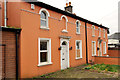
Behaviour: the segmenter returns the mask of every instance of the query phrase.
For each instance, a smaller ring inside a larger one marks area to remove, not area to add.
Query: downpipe
[[[7,27],[7,0],[4,0],[4,26]]]

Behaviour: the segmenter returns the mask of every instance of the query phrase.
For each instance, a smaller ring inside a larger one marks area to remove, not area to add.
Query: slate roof
[[[108,39],[115,39],[120,40],[120,32],[116,33],[115,33],[110,36],[108,36]]]

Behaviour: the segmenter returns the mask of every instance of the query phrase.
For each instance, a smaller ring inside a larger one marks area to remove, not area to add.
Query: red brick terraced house
[[[4,51],[6,51],[5,55],[9,55],[16,58],[12,61],[14,64],[14,66],[9,65],[9,67],[4,67],[4,70],[6,70],[6,72],[5,71],[1,72],[0,76],[6,78],[32,78],[32,77],[53,72],[71,67],[73,67],[88,63],[94,62],[94,57],[97,56],[106,56],[107,54],[108,45],[108,40],[107,35],[109,32],[109,28],[108,28],[104,26],[80,17],[74,14],[73,15],[71,3],[70,1],[69,4],[66,4],[65,11],[54,7],[45,3],[33,0],[25,0],[18,2],[9,2],[10,0],[6,1],[8,2],[0,2],[0,9],[1,15],[0,20],[2,20],[0,24],[1,25],[0,29],[1,37],[0,43],[2,46],[2,44],[6,45],[5,50],[0,52],[0,54],[4,54]],[[10,68],[15,68],[14,72],[12,73],[9,72]],[[4,64],[10,63],[9,61],[8,63],[6,58]],[[9,50],[13,50],[10,53]],[[3,76],[4,72],[6,73],[5,75],[4,74]],[[1,61],[2,63],[2,58]],[[6,66],[8,65],[3,65]]]

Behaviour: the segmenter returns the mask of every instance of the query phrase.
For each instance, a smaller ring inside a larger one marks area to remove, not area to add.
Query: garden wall
[[[108,51],[108,55],[111,57],[120,57],[120,49],[116,48],[109,48]]]
[[[0,80],[3,79],[7,79],[11,78],[12,79],[16,79],[18,75],[17,74],[18,68],[17,66],[18,62],[16,62],[18,58],[17,57],[18,54],[17,53],[18,50],[17,49],[18,45],[16,44],[18,40],[18,36],[17,38],[18,32],[21,30],[19,29],[10,28],[4,27],[0,27]]]
[[[96,64],[100,64],[104,63],[105,64],[116,65],[120,65],[120,57],[106,57],[102,56],[100,57],[96,56],[94,59],[94,63]]]

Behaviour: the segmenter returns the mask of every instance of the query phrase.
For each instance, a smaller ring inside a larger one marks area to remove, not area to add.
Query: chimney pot
[[[69,2],[69,6],[71,6],[71,2]]]
[[[68,5],[68,3],[66,3],[66,8]]]

